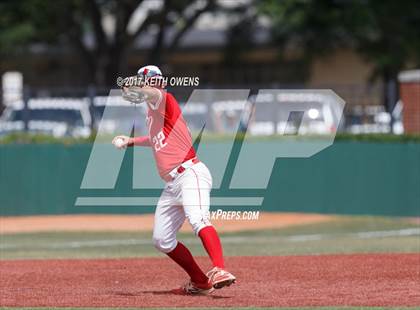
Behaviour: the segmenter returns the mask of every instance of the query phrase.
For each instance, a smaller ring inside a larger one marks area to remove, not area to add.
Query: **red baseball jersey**
[[[136,137],[134,140],[134,145],[148,145],[152,147],[154,156],[159,174],[163,179],[171,171],[186,161],[196,156],[192,143],[192,137],[187,125],[182,115],[181,110],[177,101],[172,94],[162,90],[160,100],[154,104],[148,102],[148,111],[146,120],[149,131],[149,137]]]

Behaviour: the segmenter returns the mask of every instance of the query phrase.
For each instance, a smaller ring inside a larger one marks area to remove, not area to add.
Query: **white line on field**
[[[420,228],[408,228],[408,229],[377,231],[359,232],[339,234],[313,234],[282,236],[242,236],[222,237],[223,243],[228,244],[261,243],[266,243],[275,241],[296,242],[312,241],[332,239],[340,237],[347,237],[361,239],[408,236],[420,236]],[[29,244],[21,245],[23,244],[4,243],[0,244],[0,250],[33,248],[40,249],[69,249],[80,248],[101,247],[139,245],[151,245],[151,240],[143,238],[135,239],[98,240],[90,240],[86,241],[82,240],[78,241],[69,241],[58,243],[52,243],[36,245]],[[182,241],[191,244],[198,244],[201,242],[196,238],[186,238]]]

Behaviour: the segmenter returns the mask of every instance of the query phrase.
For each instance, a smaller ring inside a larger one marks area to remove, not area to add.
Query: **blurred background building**
[[[71,0],[65,1],[23,0],[24,1],[1,1],[0,68],[3,82],[0,111],[4,111],[0,125],[1,134],[16,130],[50,132],[56,135],[88,136],[101,117],[101,98],[116,86],[116,77],[132,75],[144,64],[156,64],[169,76],[191,76],[200,78],[199,88],[234,88],[251,89],[254,94],[260,89],[332,89],[346,101],[345,117],[338,130],[353,133],[387,133],[420,132],[419,71],[401,72],[420,68],[420,6],[413,0],[403,2],[364,0],[345,1],[333,0],[306,1],[298,0],[264,0],[260,1],[202,0],[191,1],[133,0]],[[229,132],[229,119],[241,117],[239,112],[219,105],[214,111],[214,131]],[[187,101],[193,87],[170,88],[181,102]],[[199,108],[190,110],[191,120],[205,110]],[[321,108],[314,121],[323,122],[324,117]],[[319,126],[309,126],[318,129],[308,133],[323,133]],[[261,134],[276,134],[275,130],[267,130]],[[72,130],[64,130],[63,123]]]

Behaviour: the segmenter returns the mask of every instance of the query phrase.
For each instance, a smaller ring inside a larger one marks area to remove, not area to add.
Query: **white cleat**
[[[226,286],[229,286],[236,282],[236,278],[234,275],[227,271],[218,267],[215,267],[212,269],[206,274],[210,280],[213,284],[213,288],[218,289],[220,289]]]
[[[181,287],[171,291],[175,294],[180,295],[205,295],[209,294],[214,291],[213,285],[210,281],[206,284],[197,284],[193,282],[190,280],[185,284]]]

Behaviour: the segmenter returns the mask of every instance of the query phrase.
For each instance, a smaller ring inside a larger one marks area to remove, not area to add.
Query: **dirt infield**
[[[0,234],[32,232],[49,231],[151,231],[153,227],[153,214],[146,214],[142,215],[68,215],[52,216],[0,217]],[[302,224],[317,223],[331,220],[334,216],[315,214],[289,213],[264,213],[260,212],[258,220],[239,220],[217,219],[211,221],[220,232],[231,232],[245,230],[273,229]],[[192,231],[186,222],[180,231]]]
[[[120,259],[106,260],[40,260],[0,261],[0,287],[2,294],[0,306],[19,306],[34,307],[38,306],[115,307],[194,307],[281,306],[420,306],[420,262],[418,254],[366,254],[362,255],[281,256],[275,257],[229,257],[227,262],[230,270],[238,276],[238,283],[231,287],[220,290],[209,296],[181,296],[171,294],[170,289],[174,288],[185,279],[184,275],[172,262],[165,258]],[[200,264],[209,267],[207,258],[200,258]]]

